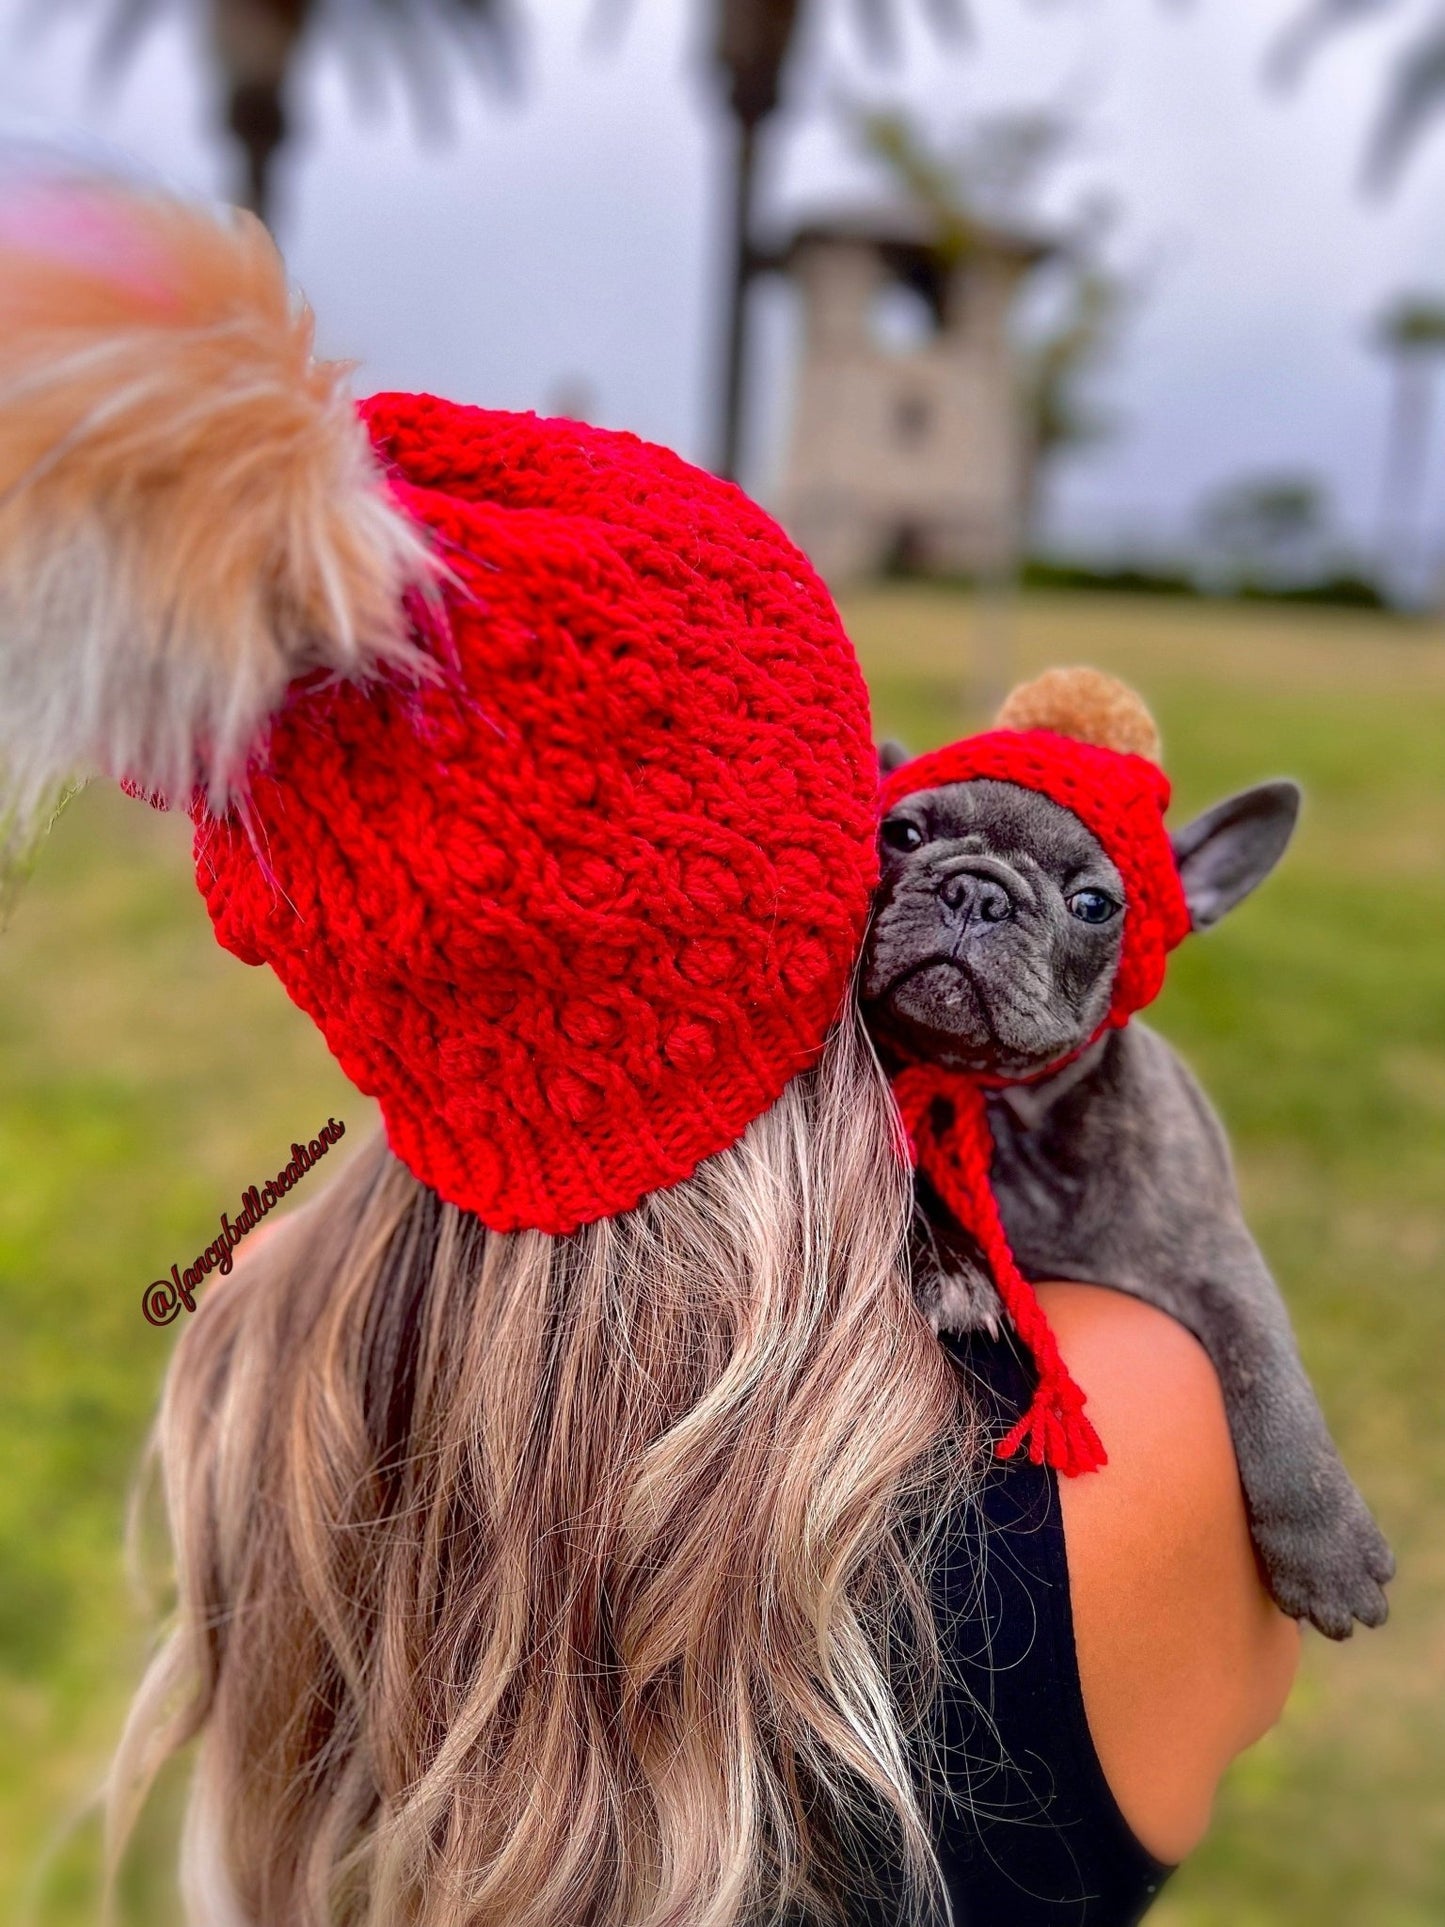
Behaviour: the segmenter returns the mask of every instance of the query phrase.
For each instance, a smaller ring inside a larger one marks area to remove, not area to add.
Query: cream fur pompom
[[[291,679],[317,666],[354,678],[392,664],[425,673],[427,659],[409,636],[403,596],[433,573],[421,536],[394,504],[348,390],[348,366],[314,359],[312,316],[292,295],[274,242],[251,215],[212,212],[160,191],[103,177],[15,176],[0,177],[0,844],[32,828],[69,777],[104,772],[179,801],[200,781],[218,809],[244,789],[244,771]]]
[[[1053,669],[1011,691],[998,714],[996,727],[1013,730],[1046,729],[1095,745],[1160,761],[1161,741],[1155,721],[1140,696],[1121,682],[1091,667]]]

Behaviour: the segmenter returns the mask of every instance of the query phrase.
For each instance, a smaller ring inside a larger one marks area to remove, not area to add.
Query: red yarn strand
[[[989,1265],[1000,1298],[1018,1334],[1031,1353],[1038,1372],[1038,1385],[1029,1408],[996,1447],[998,1457],[1009,1460],[1022,1449],[1034,1464],[1044,1463],[1069,1477],[1098,1469],[1107,1463],[1107,1453],[1084,1409],[1085,1395],[1065,1366],[1052,1330],[1033,1289],[1018,1268],[1000,1216],[990,1180],[993,1146],[983,1090],[965,1074],[923,1065],[906,1068],[895,1078],[893,1087],[917,1162],[957,1221],[974,1235]],[[952,1117],[941,1122],[939,1112],[945,1105]]]

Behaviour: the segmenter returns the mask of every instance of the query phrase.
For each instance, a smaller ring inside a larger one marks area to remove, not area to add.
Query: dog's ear
[[[1295,828],[1301,802],[1300,787],[1285,778],[1255,786],[1219,803],[1173,836],[1172,842],[1194,929],[1209,929],[1265,879],[1281,858]]]
[[[884,741],[879,747],[878,754],[881,773],[886,776],[910,761],[910,754],[902,744],[893,739]]]

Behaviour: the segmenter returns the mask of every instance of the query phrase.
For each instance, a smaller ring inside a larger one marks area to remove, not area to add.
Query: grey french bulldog
[[[1283,1301],[1243,1217],[1224,1132],[1202,1090],[1165,1040],[1136,1019],[1105,1034],[1051,1076],[989,1093],[988,1112],[996,1147],[992,1181],[1005,1228],[1024,1276],[1101,1283],[1151,1302],[1181,1322],[1202,1343],[1219,1375],[1255,1544],[1278,1606],[1336,1639],[1385,1620],[1393,1556],[1341,1461],[1302,1365]],[[881,824],[882,875],[863,965],[864,1012],[886,1062],[925,1062],[1017,1079],[1045,1069],[1091,1038],[1108,1009],[1127,905],[1120,873],[1082,821],[1048,798],[1003,781],[975,780],[918,792],[898,803]],[[1171,839],[1195,930],[1212,927],[1265,878],[1285,851],[1301,800],[1294,783],[1274,780],[1223,801]],[[937,1329],[996,1328],[1003,1313],[976,1247],[920,1175],[917,1253],[919,1302]],[[889,745],[885,767],[907,759]]]

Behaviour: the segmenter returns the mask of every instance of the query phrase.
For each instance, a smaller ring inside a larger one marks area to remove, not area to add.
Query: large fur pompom
[[[0,214],[0,823],[23,835],[71,776],[104,772],[179,802],[200,782],[217,809],[243,791],[245,769],[290,681],[313,667],[363,677],[388,664],[421,671],[427,659],[409,636],[403,598],[432,573],[423,540],[394,503],[348,391],[348,366],[314,359],[312,315],[290,292],[281,260],[266,230],[249,214],[212,212],[159,191],[106,178],[16,177],[7,175]]]
[[[1123,683],[1091,667],[1055,668],[1014,689],[999,712],[996,727],[1014,730],[1047,729],[1104,748],[1138,755],[1158,763],[1162,746],[1157,726],[1142,699]]]

